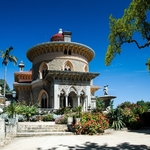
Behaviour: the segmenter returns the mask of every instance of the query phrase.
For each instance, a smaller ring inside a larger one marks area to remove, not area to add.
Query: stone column
[[[5,139],[5,123],[4,119],[0,118],[0,139]]]
[[[87,96],[88,95],[84,96],[84,111],[87,111],[87,108],[88,104],[87,106],[88,99],[87,101]]]
[[[64,101],[64,96],[62,97],[61,95],[60,100],[60,107],[63,108],[64,106],[63,99]]]
[[[58,109],[60,109],[60,95],[58,93],[58,99],[57,97],[58,104],[57,102],[58,106]]]
[[[54,100],[53,98],[54,104],[54,109],[59,109],[58,98],[58,94],[60,94],[58,88],[58,84],[56,83],[54,83]]]
[[[79,107],[80,105],[80,95],[77,95],[78,105]]]
[[[68,95],[65,95],[66,107],[68,107]]]
[[[16,120],[16,118],[12,118],[8,119],[8,125],[6,127],[6,137],[15,137],[17,133],[18,123]]]

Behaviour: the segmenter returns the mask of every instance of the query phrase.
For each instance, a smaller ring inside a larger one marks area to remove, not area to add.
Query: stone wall
[[[23,89],[23,88],[19,90],[19,93],[18,96],[19,94],[18,101],[26,101],[28,105],[30,102],[31,96],[30,89]]]
[[[6,137],[15,137],[17,133],[17,125],[16,124],[14,125],[6,125]]]
[[[11,122],[10,120],[10,122],[6,124],[4,119],[0,118],[0,148],[10,143],[15,136],[16,138],[17,131],[17,127],[18,123],[17,123],[15,118],[11,119],[14,121]]]
[[[48,65],[49,70],[64,70],[64,66],[65,62],[69,61],[72,65],[73,67],[73,71],[81,72],[85,72],[84,68],[86,65],[86,63],[78,60],[70,59],[56,59],[54,60],[49,62]]]
[[[39,68],[42,62],[46,62],[48,66],[48,70],[64,70],[64,66],[65,62],[69,61],[72,65],[73,69],[73,71],[80,72],[85,72],[85,66],[87,69],[87,73],[88,71],[88,63],[85,61],[77,57],[73,56],[69,56],[69,57],[56,58],[52,60],[47,60],[43,59],[42,61],[38,62],[35,64],[33,64],[32,73],[32,80],[35,80],[39,78]]]
[[[4,119],[0,118],[0,140],[4,139],[5,137],[5,123]]]
[[[34,99],[33,98],[33,103],[39,102],[38,101],[38,96],[41,90],[42,90],[42,86],[38,86],[40,87],[34,87],[36,88],[32,89],[32,95]]]
[[[39,70],[40,64],[43,62],[40,62],[32,66],[32,79],[33,81],[39,78]]]
[[[51,94],[50,89],[50,85],[48,84],[43,83],[45,82],[41,82],[41,84],[36,83],[38,84],[35,85],[34,83],[32,90],[33,103],[35,103],[39,102],[40,98],[39,100],[39,95],[41,91],[45,91],[48,95],[48,107],[50,107],[50,98]]]

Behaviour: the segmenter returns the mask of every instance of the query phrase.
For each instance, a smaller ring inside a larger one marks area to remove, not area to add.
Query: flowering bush
[[[61,116],[55,119],[55,124],[67,124],[67,117],[65,115],[61,115]]]
[[[132,105],[134,106],[129,108],[128,107],[124,108],[122,112],[123,120],[128,128],[131,129],[137,129],[141,127],[143,123],[142,119],[142,115],[141,117],[143,111],[141,107],[136,105]]]
[[[79,134],[87,134],[91,135],[96,134],[103,133],[105,129],[107,129],[109,126],[108,120],[103,114],[99,113],[84,113],[82,116],[82,117],[80,122],[75,124],[73,128],[74,128],[76,133]]]

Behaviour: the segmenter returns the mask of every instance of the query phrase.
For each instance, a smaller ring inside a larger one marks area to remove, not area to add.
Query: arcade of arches
[[[76,106],[82,106],[83,111],[86,110],[86,99],[87,97],[84,91],[83,90],[79,93],[81,94],[76,94],[78,93],[74,87],[70,87],[69,93],[67,94],[65,93],[67,93],[63,88],[58,95],[58,104],[59,106],[57,107],[62,108],[68,107],[72,108]],[[41,90],[41,93],[40,91],[38,98],[39,104],[40,106],[38,107],[43,108],[49,108],[49,103],[51,105],[53,104],[47,100],[49,100],[49,98],[47,92],[45,90]],[[50,106],[51,109],[53,107],[51,106]]]

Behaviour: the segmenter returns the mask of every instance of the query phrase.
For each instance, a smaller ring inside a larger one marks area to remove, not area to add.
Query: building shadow
[[[59,148],[59,150],[62,146],[63,150],[65,148],[67,150],[124,150],[122,149],[129,150],[150,150],[150,147],[149,147],[145,145],[135,145],[127,143],[127,142],[119,144],[120,145],[114,146],[109,146],[106,144],[102,145],[98,145],[98,143],[95,143],[87,142],[81,145],[72,146],[64,145],[63,144],[59,145],[59,147],[55,147],[47,149],[37,148],[37,150],[57,150]]]
[[[128,130],[128,132],[133,132],[146,134],[150,134],[150,127],[149,129],[145,129],[133,130]]]

